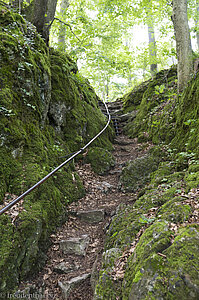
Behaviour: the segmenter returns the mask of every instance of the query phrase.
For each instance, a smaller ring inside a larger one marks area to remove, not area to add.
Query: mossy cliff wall
[[[106,122],[105,118],[98,108],[98,99],[92,88],[87,81],[78,74],[77,66],[68,56],[47,48],[44,42],[30,23],[25,21],[20,15],[11,12],[4,6],[0,6],[0,155],[0,204],[3,205],[32,186],[55,167],[64,161],[63,157],[78,149],[102,129]],[[31,194],[25,198],[23,203],[17,209],[13,208],[9,213],[0,216],[0,295],[13,290],[21,280],[34,273],[45,261],[45,251],[48,246],[48,237],[53,230],[66,219],[66,211],[68,203],[75,201],[84,194],[84,189],[72,162],[70,166],[66,166]],[[109,129],[98,141],[96,145],[111,150],[111,144],[109,138],[111,133]]]
[[[181,95],[177,97],[176,89],[175,70],[159,72],[154,82],[151,80],[143,84],[124,97],[124,106],[126,111],[136,111],[136,117],[130,120],[125,130],[131,137],[137,137],[139,142],[143,143],[142,147],[147,147],[149,139],[161,145],[153,147],[145,157],[138,158],[127,163],[123,169],[120,178],[121,189],[131,192],[134,200],[136,192],[136,200],[130,204],[119,207],[106,234],[106,240],[102,264],[95,290],[95,299],[112,300],[119,299],[126,300],[155,299],[182,300],[190,299],[195,300],[199,298],[199,261],[198,257],[199,245],[199,216],[198,212],[199,188],[199,141],[198,137],[199,89],[199,74],[195,76]]]
[[[132,205],[123,205],[119,207],[114,217],[106,234],[106,241],[103,256],[103,262],[96,285],[94,299],[113,300],[117,299],[128,300],[153,299],[184,300],[189,299],[196,300],[199,296],[199,261],[198,257],[199,245],[198,204],[199,194],[198,185],[199,181],[198,170],[199,165],[192,161],[188,169],[183,169],[183,171],[178,171],[179,163],[173,161],[171,156],[165,152],[164,157],[157,170],[151,173],[153,164],[148,166],[148,184],[139,191],[137,186],[130,184],[128,186],[121,176],[121,184],[124,184],[123,189],[134,193],[138,191],[136,201],[132,201]],[[134,170],[131,175],[136,177],[136,171],[142,163],[138,159],[133,162]],[[157,149],[149,154],[153,160],[157,162]],[[125,168],[129,170],[128,164]],[[144,171],[145,178],[147,170]]]
[[[174,135],[175,116],[174,113],[175,101],[177,93],[176,76],[176,68],[174,67],[167,70],[162,70],[161,72],[157,73],[155,79],[151,79],[143,83],[132,91],[123,97],[122,100],[124,103],[124,111],[129,112],[135,111],[134,118],[130,119],[125,129],[125,133],[131,137],[139,137],[139,140],[142,141],[150,139],[156,143],[163,141],[169,142]]]
[[[144,82],[122,98],[124,105],[124,111],[135,112],[135,117],[131,118],[125,128],[125,133],[131,137],[138,137],[138,141],[144,141],[151,140],[155,143],[167,142],[167,144],[171,143],[172,148],[175,148],[179,151],[193,151],[199,155],[198,149],[199,141],[198,133],[199,123],[198,119],[199,115],[199,73],[195,74],[181,95],[177,95],[177,89],[176,70],[173,66],[171,69],[162,71],[157,74],[155,79]]]

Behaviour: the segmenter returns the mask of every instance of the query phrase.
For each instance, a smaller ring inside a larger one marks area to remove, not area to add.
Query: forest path
[[[108,174],[104,176],[97,175],[91,169],[90,165],[79,163],[76,167],[77,171],[83,182],[86,192],[85,197],[67,207],[69,218],[67,222],[60,228],[56,234],[51,235],[52,246],[49,249],[47,254],[48,258],[44,269],[38,274],[36,279],[25,284],[25,288],[29,285],[35,287],[38,294],[43,294],[45,300],[55,299],[82,300],[89,300],[93,298],[92,282],[95,280],[95,276],[100,267],[103,250],[105,233],[110,223],[111,219],[114,215],[118,206],[123,203],[133,203],[136,195],[129,193],[124,193],[119,187],[119,178],[122,168],[126,162],[144,154],[148,149],[143,150],[141,144],[137,143],[136,139],[132,140],[121,134],[115,139],[113,155],[114,155],[116,162],[114,169],[110,170]]]

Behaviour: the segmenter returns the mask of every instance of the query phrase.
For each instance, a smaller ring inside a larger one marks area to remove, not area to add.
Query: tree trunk
[[[199,51],[199,0],[196,0],[196,14],[195,21],[196,31],[197,45]]]
[[[23,12],[26,16],[27,20],[34,24],[37,29],[37,30],[45,40],[48,45],[49,39],[49,35],[50,27],[49,25],[54,18],[56,9],[57,1],[58,0],[33,0],[28,6],[24,8]],[[31,1],[27,0],[28,4]],[[20,1],[18,0],[13,0],[16,1]]]
[[[65,50],[65,44],[66,30],[66,26],[64,24],[60,24],[60,26],[58,40],[59,47],[61,50]],[[60,11],[62,15],[62,19],[65,12],[69,6],[69,0],[62,0],[61,4]]]
[[[44,25],[43,36],[47,43],[48,45],[49,41],[49,35],[50,29],[49,25],[54,18],[56,10],[57,2],[57,0],[48,0],[47,3],[47,12],[46,12]],[[40,0],[42,1],[44,0]]]
[[[32,23],[36,26],[38,32],[44,37],[44,33],[45,19],[45,15],[47,11],[47,6],[48,0],[35,0],[34,3],[34,7]]]
[[[147,23],[148,29],[149,47],[149,52],[150,66],[150,70],[152,79],[157,72],[157,60],[156,45],[155,36],[153,19],[152,12],[152,2],[151,0],[149,1],[149,5],[147,8]]]
[[[172,19],[174,26],[174,30],[176,42],[176,47],[178,63],[178,68],[177,66],[178,74],[178,91],[181,92],[191,78],[191,76],[193,72],[193,60],[191,42],[190,33],[188,24],[187,9],[187,0],[173,0],[173,14]]]
[[[23,1],[24,0],[10,0],[9,3],[11,6],[13,8],[17,10],[18,10],[19,15],[20,14],[22,9]]]

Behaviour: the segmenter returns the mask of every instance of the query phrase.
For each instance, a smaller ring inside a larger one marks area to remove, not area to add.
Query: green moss
[[[138,282],[135,278],[136,275],[141,269],[144,274],[145,266],[145,262],[157,252],[161,252],[165,249],[169,247],[170,243],[171,231],[169,230],[168,223],[163,221],[164,222],[156,222],[147,229],[146,230],[141,237],[136,247],[134,254],[129,258],[128,263],[128,268],[126,269],[125,276],[123,283],[123,299],[132,299],[130,295],[134,292],[131,292],[132,286],[132,282],[134,288],[134,285],[139,285],[139,281],[144,279],[144,275],[139,277]],[[143,294],[144,290],[140,290],[140,294]],[[156,264],[155,268],[156,267],[159,268],[159,264]],[[152,264],[151,268],[155,267],[153,265]]]
[[[190,151],[194,150],[198,155],[198,147],[199,141],[197,133],[199,125],[198,120],[198,112],[199,114],[198,105],[198,95],[199,91],[198,86],[199,77],[198,75],[191,80],[186,88],[182,94],[178,99],[176,114],[176,124],[175,131],[176,133],[174,138],[171,143],[172,147],[176,148],[182,151],[186,149],[186,151],[190,150]]]
[[[168,180],[168,178],[166,177],[170,176],[170,174],[174,172],[175,168],[173,163],[166,161],[168,162],[164,162],[160,163],[158,170],[152,173],[151,176],[151,183],[154,184],[154,183],[159,184],[163,182],[167,182]]]
[[[124,249],[130,245],[136,236],[140,229],[144,226],[141,217],[142,215],[142,211],[137,209],[131,208],[123,210],[113,218],[112,222],[108,231],[105,245],[105,249],[116,248],[114,247]]]
[[[173,137],[175,133],[174,128],[175,117],[174,112],[174,108],[175,104],[173,99],[176,95],[176,87],[175,83],[176,69],[171,67],[171,69],[162,71],[157,74],[155,79],[147,81],[142,84],[130,93],[123,98],[125,110],[128,111],[137,110],[136,116],[133,120],[129,120],[129,121],[125,128],[125,132],[131,137],[138,137],[140,141],[151,139],[155,143],[162,141],[170,142]],[[139,98],[139,106],[133,105],[134,101],[136,102]],[[161,91],[160,87],[163,87],[163,91]]]
[[[168,283],[168,294],[167,299],[169,299],[169,295],[171,295],[170,299],[179,299],[180,297],[183,299],[196,299],[199,295],[198,288],[199,280],[197,271],[199,266],[197,253],[199,249],[199,232],[198,234],[199,227],[190,225],[186,228],[182,228],[179,232],[172,245],[166,250],[164,252],[167,257],[167,263],[165,267],[165,273],[167,273]]]
[[[144,185],[150,181],[150,174],[158,168],[158,158],[155,157],[151,155],[147,155],[142,157],[141,157],[129,162],[122,170],[122,173],[120,179],[121,184],[124,189],[130,191],[135,191],[139,189],[144,187]]]
[[[155,186],[166,184],[168,186],[173,184],[174,183],[182,181],[184,177],[185,173],[186,172],[175,172],[176,168],[175,164],[172,162],[165,162],[161,163],[157,171],[156,171],[151,174],[151,184],[153,184]]]
[[[188,168],[188,172],[191,173],[199,172],[199,166],[198,161],[197,163],[191,164],[190,164]]]
[[[188,205],[182,204],[182,202],[184,199],[179,197],[175,197],[175,198],[169,201],[163,205],[161,207],[158,211],[157,214],[158,217],[164,220],[175,223],[182,223],[188,220],[191,214],[191,207]]]
[[[108,150],[98,147],[92,147],[88,152],[86,156],[85,162],[88,163],[90,163],[92,168],[94,172],[100,175],[102,175],[107,174],[107,173],[115,164],[115,160],[113,156]]]
[[[198,172],[192,173],[189,174],[189,173],[185,175],[184,179],[187,185],[188,189],[197,188],[199,184],[199,170]]]
[[[143,276],[143,272],[142,274],[140,270],[138,270],[138,271],[135,275],[134,280],[133,278],[133,282],[137,283],[142,277]]]
[[[120,297],[121,299],[121,282],[122,281],[118,280],[113,281],[113,280],[109,274],[106,274],[106,272],[101,272],[99,278],[99,284],[97,284],[96,288],[96,292],[97,298],[95,299],[102,299],[100,300],[107,299],[114,300],[118,298],[116,297]],[[105,287],[107,288],[104,288]]]

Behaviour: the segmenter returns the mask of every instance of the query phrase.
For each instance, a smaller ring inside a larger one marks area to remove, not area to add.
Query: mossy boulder
[[[89,150],[86,156],[85,161],[86,163],[90,163],[92,168],[94,172],[100,175],[104,175],[107,174],[110,169],[114,167],[115,163],[115,160],[111,152],[106,149],[98,147],[94,147],[90,149]]]
[[[199,165],[197,160],[193,160],[193,163],[192,161],[188,162],[190,163],[188,168],[186,172],[185,173],[184,180],[186,184],[187,191],[193,188],[198,188],[199,184]]]
[[[170,239],[169,239],[171,232],[168,230],[164,231],[164,235],[161,239],[161,233],[157,234],[153,231],[152,236],[150,236],[151,230],[143,235],[139,243],[141,246],[145,239],[147,245],[154,245],[149,249],[148,247],[140,249],[137,245],[136,258],[129,261],[129,265],[123,287],[123,299],[180,299],[197,299],[199,295],[198,285],[199,283],[199,279],[197,270],[198,266],[197,252],[199,249],[199,237],[198,228],[190,226],[186,228],[181,228],[178,235],[170,245]],[[164,255],[162,257],[156,253],[153,254],[153,249],[157,246],[158,251]],[[131,286],[129,288],[125,284],[129,278],[128,276],[131,276]],[[141,273],[136,278],[136,271]],[[159,237],[154,239],[154,234]],[[139,260],[138,266],[136,263]],[[135,265],[136,264],[136,269],[134,269]],[[133,269],[133,274],[131,273]]]
[[[147,182],[150,182],[150,174],[158,168],[158,166],[159,160],[155,158],[152,155],[148,154],[146,155],[138,158],[132,161],[128,162],[124,168],[123,167],[122,172],[120,178],[120,182],[122,189],[126,190],[127,191],[136,191],[139,189],[144,187]]]
[[[107,236],[105,245],[105,249],[107,250],[111,248],[118,248],[123,250],[130,245],[133,240],[136,236],[136,235],[142,227],[143,225],[141,216],[142,216],[143,211],[138,209],[126,208],[124,209],[123,209],[119,212],[113,218],[109,229],[107,233]]]
[[[136,110],[139,106],[142,100],[143,95],[144,93],[148,88],[148,86],[151,81],[150,79],[149,81],[147,81],[134,88],[134,89],[125,95],[124,96],[121,100],[124,102],[124,111],[127,112]]]
[[[188,188],[190,189],[199,187],[199,170],[198,172],[188,173],[185,175],[184,179],[186,183]]]
[[[186,204],[188,205],[182,203],[184,199],[181,197],[176,197],[171,200],[167,202],[163,205],[161,207],[157,212],[157,216],[163,220],[164,220],[175,223],[182,223],[186,222],[189,218],[191,214],[192,211],[190,205]]]
[[[126,270],[124,279],[123,284],[123,299],[140,299],[145,297],[147,287],[145,281],[145,288],[141,288],[137,296],[138,290],[134,286],[139,282],[143,280],[145,271],[145,264],[147,264],[147,268],[149,266],[148,261],[154,254],[158,252],[162,253],[165,249],[169,247],[170,244],[171,232],[169,229],[168,223],[164,221],[160,222],[157,222],[152,225],[144,232],[139,241],[134,252],[128,261],[128,267]],[[153,276],[150,280],[153,281]],[[151,269],[154,268],[152,264]],[[133,298],[133,293],[134,295],[135,298]]]

